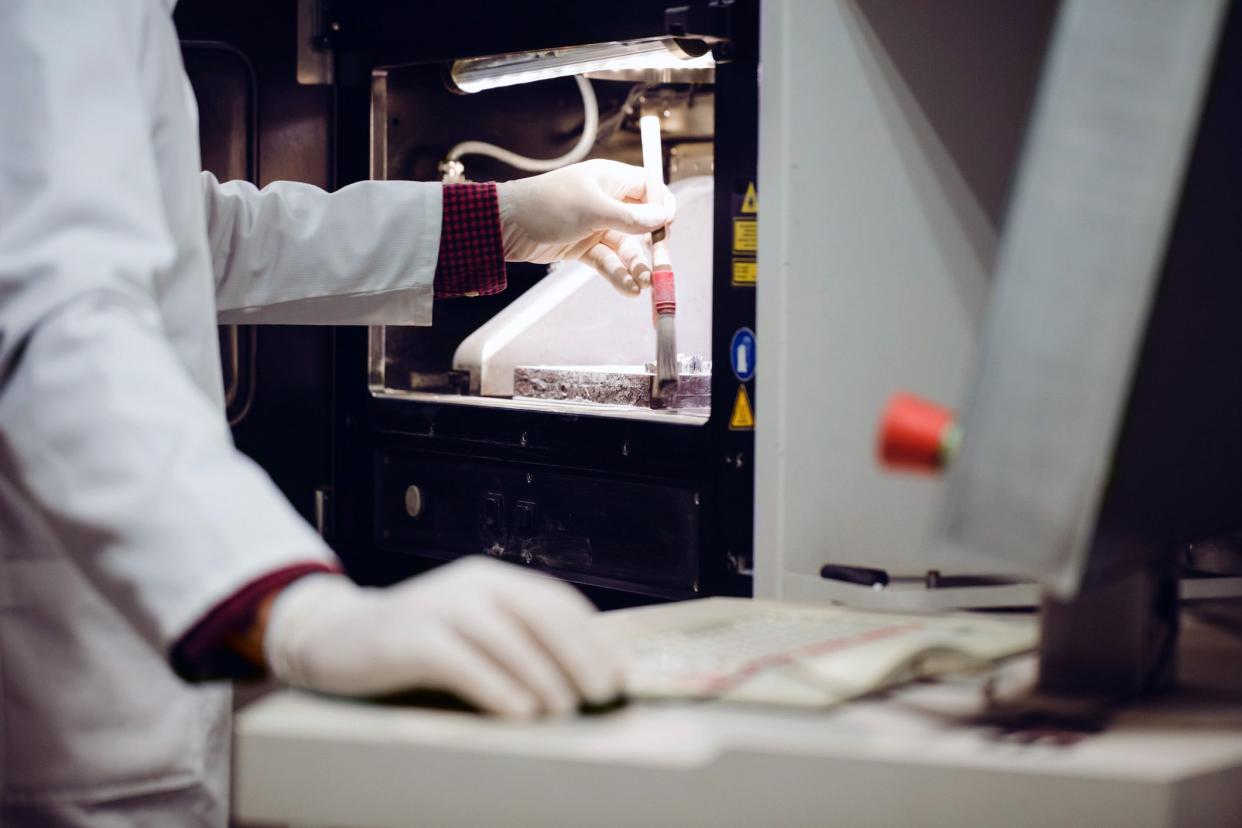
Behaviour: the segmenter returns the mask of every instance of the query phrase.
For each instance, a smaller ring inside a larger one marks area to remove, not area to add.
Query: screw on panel
[[[693,502],[695,506],[700,506],[700,493],[696,492],[693,495]]]
[[[525,479],[527,484],[533,484],[533,474],[528,472]]]
[[[695,580],[692,586],[693,593],[700,593],[700,585],[698,580]]]
[[[524,430],[520,437],[520,445],[524,447],[528,445],[528,434]]]
[[[622,455],[626,457],[630,456],[630,446],[629,442],[624,442],[621,451]]]

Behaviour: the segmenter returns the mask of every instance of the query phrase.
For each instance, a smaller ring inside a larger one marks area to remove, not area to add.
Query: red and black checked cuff
[[[185,681],[262,678],[266,671],[232,650],[224,643],[229,636],[242,633],[255,622],[255,615],[264,599],[302,576],[315,573],[339,573],[340,569],[321,563],[311,562],[289,566],[266,574],[248,584],[218,604],[178,641],[172,651],[171,661],[174,671]]]
[[[443,185],[442,225],[437,266],[434,278],[434,294],[436,298],[491,295],[503,291],[507,285],[496,183]]]

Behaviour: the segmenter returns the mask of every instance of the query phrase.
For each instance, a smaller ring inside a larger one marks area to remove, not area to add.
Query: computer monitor
[[[973,384],[961,417],[964,441],[949,471],[944,509],[935,541],[937,553],[976,564],[989,571],[1038,578],[1049,596],[1042,625],[1041,686],[1048,692],[1126,694],[1157,687],[1169,679],[1177,627],[1176,559],[1183,545],[1242,527],[1242,143],[1242,5],[1215,0],[1183,3],[1073,1],[1061,5],[1008,211]]]

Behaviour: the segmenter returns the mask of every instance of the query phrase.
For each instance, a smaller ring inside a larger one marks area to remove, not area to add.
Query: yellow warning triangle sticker
[[[740,208],[740,212],[746,214],[754,214],[758,212],[756,188],[754,182],[749,182],[742,204]]]
[[[729,424],[730,430],[748,430],[753,429],[755,422],[753,411],[745,386],[740,384]]]

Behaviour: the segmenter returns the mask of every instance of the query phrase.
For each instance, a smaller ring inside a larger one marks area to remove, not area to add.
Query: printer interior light
[[[705,41],[667,38],[623,42],[613,42],[507,54],[458,60],[451,65],[450,74],[452,85],[459,91],[466,93],[560,77],[600,71],[615,71],[712,68],[716,65],[709,46]]]

